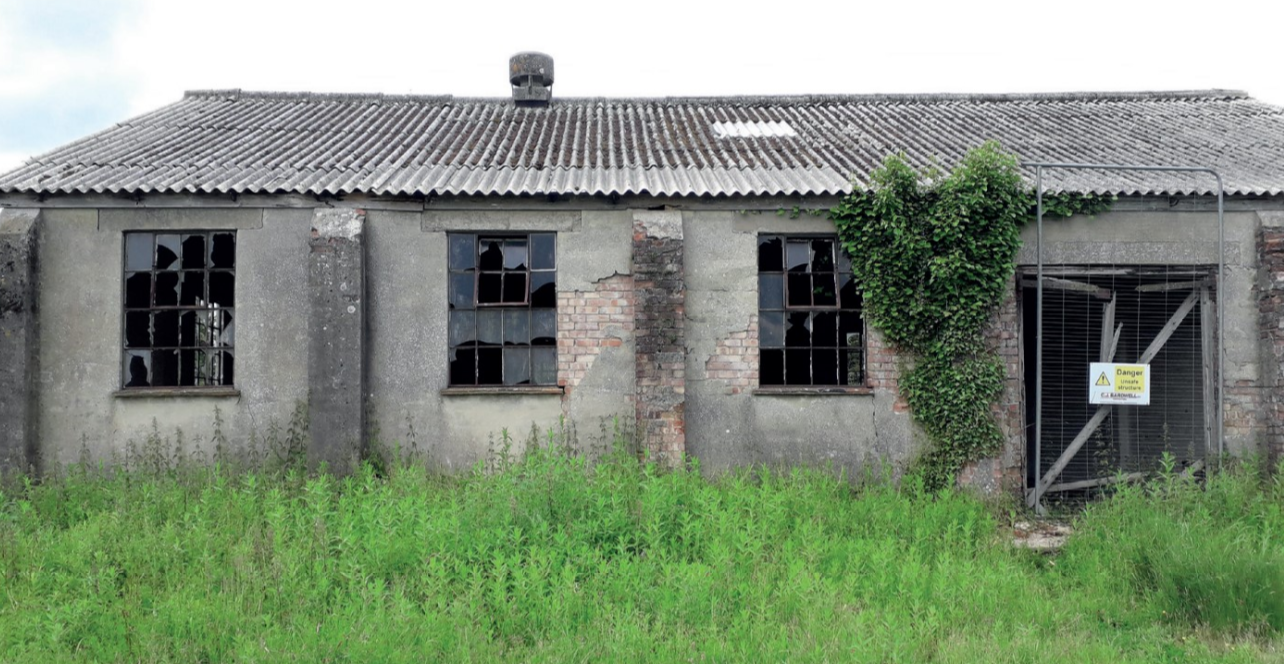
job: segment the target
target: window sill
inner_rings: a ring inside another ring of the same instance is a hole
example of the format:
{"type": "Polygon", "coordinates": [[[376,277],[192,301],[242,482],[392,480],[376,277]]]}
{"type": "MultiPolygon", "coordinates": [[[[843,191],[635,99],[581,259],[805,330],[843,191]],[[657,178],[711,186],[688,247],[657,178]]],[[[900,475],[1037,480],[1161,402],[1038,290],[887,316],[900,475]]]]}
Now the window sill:
{"type": "Polygon", "coordinates": [[[862,386],[836,386],[820,387],[798,386],[770,386],[756,388],[751,392],[756,396],[871,396],[875,393],[873,388],[862,386]]]}
{"type": "Polygon", "coordinates": [[[481,386],[477,387],[451,387],[445,388],[440,391],[441,396],[466,396],[489,395],[556,395],[560,396],[564,394],[564,389],[559,386],[481,386]]]}
{"type": "Polygon", "coordinates": [[[126,388],[118,390],[112,393],[113,398],[163,398],[212,397],[219,398],[232,397],[239,398],[241,393],[238,388],[227,386],[217,387],[166,387],[126,388]]]}

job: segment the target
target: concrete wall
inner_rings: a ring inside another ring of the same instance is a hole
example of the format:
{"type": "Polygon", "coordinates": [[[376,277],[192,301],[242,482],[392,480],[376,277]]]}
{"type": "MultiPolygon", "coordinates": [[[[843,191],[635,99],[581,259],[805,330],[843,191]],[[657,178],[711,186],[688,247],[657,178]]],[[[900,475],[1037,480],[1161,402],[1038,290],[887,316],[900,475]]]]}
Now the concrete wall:
{"type": "MultiPolygon", "coordinates": [[[[581,447],[601,446],[617,426],[629,432],[634,424],[639,373],[633,292],[636,209],[600,204],[523,202],[483,206],[459,204],[457,209],[367,209],[364,228],[366,418],[370,438],[416,450],[441,469],[464,470],[496,449],[503,431],[522,441],[534,425],[541,432],[571,423],[581,447]],[[484,389],[448,390],[446,232],[554,231],[558,234],[559,386],[514,394],[484,389]]],[[[95,457],[123,456],[130,440],[141,441],[155,426],[166,436],[181,428],[188,443],[208,451],[216,406],[222,413],[225,434],[234,442],[265,435],[274,422],[283,427],[296,405],[309,400],[309,237],[312,209],[77,209],[50,207],[42,210],[39,246],[39,437],[45,459],[60,463],[76,461],[83,444],[95,457]],[[120,396],[122,231],[237,228],[237,393],[223,396],[120,396]]],[[[686,382],[673,388],[684,400],[685,449],[713,473],[744,464],[832,464],[851,473],[887,462],[902,468],[920,444],[895,388],[896,360],[871,330],[867,351],[867,386],[838,395],[757,393],[757,236],[761,233],[830,233],[834,226],[824,217],[778,217],[774,208],[745,212],[723,205],[693,203],[680,208],[685,320],[685,367],[672,375],[686,382]]],[[[1047,223],[1044,260],[1052,264],[1216,264],[1215,219],[1210,213],[1152,207],[1047,223]]],[[[1231,452],[1256,450],[1265,424],[1251,419],[1260,379],[1259,311],[1253,288],[1258,271],[1255,235],[1261,223],[1256,211],[1228,213],[1227,281],[1220,298],[1226,311],[1227,381],[1235,387],[1227,431],[1231,452]]],[[[1002,464],[1018,463],[1023,453],[1018,433],[1002,464]]],[[[1018,262],[1033,263],[1033,226],[1018,262]]]]}
{"type": "Polygon", "coordinates": [[[228,439],[245,441],[253,431],[263,438],[274,421],[284,428],[296,404],[307,399],[307,299],[300,297],[302,285],[307,283],[306,264],[310,210],[146,210],[46,209],[43,214],[39,251],[41,331],[39,395],[41,452],[47,464],[78,461],[83,446],[95,459],[125,458],[131,440],[139,445],[155,427],[172,441],[180,428],[188,447],[210,453],[215,407],[220,409],[228,439]],[[238,228],[236,275],[236,387],[240,395],[218,396],[117,397],[121,385],[122,347],[122,232],[126,230],[182,230],[238,228]]]}
{"type": "MultiPolygon", "coordinates": [[[[762,233],[833,233],[835,228],[829,219],[806,216],[792,220],[771,212],[691,211],[684,214],[686,243],[685,260],[687,329],[687,449],[707,470],[716,471],[748,464],[791,465],[832,465],[850,472],[884,463],[902,466],[916,452],[908,414],[893,406],[898,398],[893,390],[873,389],[854,394],[756,393],[708,369],[710,360],[719,357],[719,344],[749,330],[748,338],[756,341],[757,295],[757,236],[762,233]]],[[[745,353],[749,370],[756,371],[756,353],[745,353]]]]}

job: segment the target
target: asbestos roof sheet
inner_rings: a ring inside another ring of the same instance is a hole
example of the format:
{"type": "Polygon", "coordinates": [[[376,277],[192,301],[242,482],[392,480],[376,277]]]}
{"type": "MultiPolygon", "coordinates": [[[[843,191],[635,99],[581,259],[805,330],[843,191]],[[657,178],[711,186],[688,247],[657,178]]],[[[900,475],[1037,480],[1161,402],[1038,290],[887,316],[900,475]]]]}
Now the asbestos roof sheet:
{"type": "MultiPolygon", "coordinates": [[[[233,91],[189,92],[182,100],[34,158],[0,178],[0,192],[45,194],[211,193],[406,196],[451,195],[600,195],[725,196],[840,194],[870,186],[870,174],[889,154],[903,153],[912,164],[952,166],[968,150],[992,138],[1027,161],[1203,166],[1219,169],[1230,195],[1275,195],[1284,191],[1284,110],[1231,91],[1017,95],[919,95],[617,99],[555,99],[544,107],[518,107],[509,99],[245,92],[233,91]]],[[[1209,194],[1216,190],[1208,175],[1147,172],[1050,171],[1046,177],[1051,190],[1117,194],[1209,194]]]]}

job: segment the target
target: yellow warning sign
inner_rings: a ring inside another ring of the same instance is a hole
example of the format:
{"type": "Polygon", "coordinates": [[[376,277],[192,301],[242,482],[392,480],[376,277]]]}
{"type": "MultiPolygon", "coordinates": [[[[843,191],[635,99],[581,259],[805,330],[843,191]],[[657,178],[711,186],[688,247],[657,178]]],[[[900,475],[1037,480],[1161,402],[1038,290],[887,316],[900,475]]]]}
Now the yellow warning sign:
{"type": "Polygon", "coordinates": [[[1149,405],[1149,365],[1135,364],[1091,363],[1089,376],[1089,402],[1095,404],[1149,405]]]}
{"type": "Polygon", "coordinates": [[[1146,367],[1138,365],[1115,365],[1115,391],[1126,393],[1141,393],[1146,392],[1146,367]]]}

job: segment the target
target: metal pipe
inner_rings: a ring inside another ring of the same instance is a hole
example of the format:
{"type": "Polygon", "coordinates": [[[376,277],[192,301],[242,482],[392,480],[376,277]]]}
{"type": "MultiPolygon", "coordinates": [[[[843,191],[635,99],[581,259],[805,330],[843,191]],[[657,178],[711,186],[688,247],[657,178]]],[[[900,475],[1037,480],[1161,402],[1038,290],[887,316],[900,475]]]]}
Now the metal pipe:
{"type": "Polygon", "coordinates": [[[1037,235],[1036,324],[1036,369],[1035,384],[1036,388],[1035,407],[1035,439],[1034,470],[1035,484],[1028,500],[1028,507],[1037,508],[1040,493],[1039,483],[1042,476],[1041,461],[1042,412],[1043,398],[1042,388],[1043,378],[1043,258],[1042,254],[1043,238],[1043,197],[1042,166],[1036,166],[1037,235]]]}
{"type": "Polygon", "coordinates": [[[1170,166],[1045,162],[1021,162],[1021,166],[1036,168],[1037,212],[1037,260],[1038,264],[1036,346],[1035,477],[1035,485],[1028,500],[1029,506],[1037,509],[1040,495],[1041,468],[1042,398],[1042,357],[1043,259],[1042,250],[1043,192],[1042,173],[1045,168],[1054,168],[1080,170],[1120,170],[1207,173],[1212,175],[1217,181],[1218,251],[1217,310],[1218,315],[1217,346],[1217,429],[1219,470],[1224,452],[1224,309],[1223,303],[1225,260],[1224,180],[1214,168],[1193,166],[1170,166]]]}

